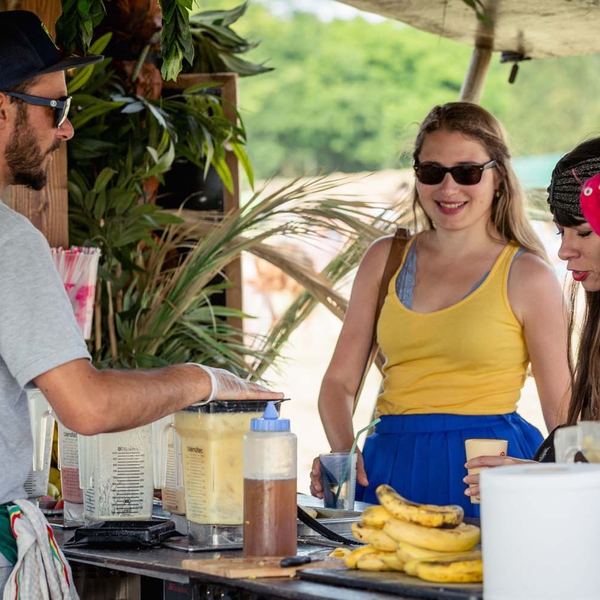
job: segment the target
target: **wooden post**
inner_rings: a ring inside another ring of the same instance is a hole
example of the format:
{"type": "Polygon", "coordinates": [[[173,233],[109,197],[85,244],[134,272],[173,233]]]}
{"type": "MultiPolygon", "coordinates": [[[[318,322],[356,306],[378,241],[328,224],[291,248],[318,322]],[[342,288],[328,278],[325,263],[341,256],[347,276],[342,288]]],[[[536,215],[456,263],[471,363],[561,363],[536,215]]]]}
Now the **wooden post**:
{"type": "MultiPolygon", "coordinates": [[[[175,82],[169,81],[163,82],[163,88],[182,90],[195,84],[215,82],[219,84],[223,100],[225,101],[223,105],[224,114],[230,121],[235,122],[237,118],[235,109],[238,105],[238,75],[234,73],[217,73],[209,74],[188,73],[180,74],[175,82]]],[[[227,266],[226,273],[228,281],[232,284],[226,291],[226,306],[241,310],[243,302],[242,281],[242,270],[241,257],[237,257],[227,266]]],[[[240,207],[240,187],[239,166],[237,158],[233,152],[226,151],[226,162],[231,173],[233,185],[233,191],[224,190],[224,215],[240,207]]],[[[228,321],[231,325],[242,329],[242,320],[236,317],[229,317],[228,321]]]]}
{"type": "MultiPolygon", "coordinates": [[[[67,160],[66,147],[63,143],[61,148],[53,154],[53,159],[49,168],[49,178],[47,186],[42,190],[38,192],[19,186],[9,188],[3,197],[3,201],[16,211],[26,216],[45,236],[52,247],[68,247],[68,199],[67,176],[67,160]]],[[[55,36],[55,23],[62,11],[60,0],[20,0],[8,3],[11,9],[29,10],[36,13],[45,24],[51,34],[55,36]]]]}
{"type": "MultiPolygon", "coordinates": [[[[241,255],[227,265],[227,278],[232,286],[226,290],[227,306],[243,310],[243,277],[241,255]]],[[[238,121],[234,106],[238,107],[238,76],[235,72],[227,74],[207,75],[209,79],[217,76],[222,83],[222,97],[225,102],[223,109],[225,117],[234,122],[238,121]]],[[[238,159],[232,151],[226,151],[226,163],[231,173],[233,186],[232,193],[225,189],[224,196],[224,213],[226,214],[240,207],[240,183],[238,159]]],[[[241,330],[243,325],[242,319],[231,317],[227,320],[231,325],[241,330]]]]}
{"type": "Polygon", "coordinates": [[[467,102],[479,103],[481,97],[490,63],[492,52],[490,48],[479,46],[475,46],[472,53],[470,63],[461,88],[459,100],[467,102]]]}

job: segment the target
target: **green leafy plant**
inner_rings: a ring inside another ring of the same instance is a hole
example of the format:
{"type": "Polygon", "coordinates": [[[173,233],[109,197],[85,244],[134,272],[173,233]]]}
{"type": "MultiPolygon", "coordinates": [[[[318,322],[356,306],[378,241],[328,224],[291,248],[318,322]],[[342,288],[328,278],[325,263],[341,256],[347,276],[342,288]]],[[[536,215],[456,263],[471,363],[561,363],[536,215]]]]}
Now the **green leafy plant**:
{"type": "MultiPolygon", "coordinates": [[[[247,252],[271,262],[302,284],[307,291],[300,296],[296,327],[320,301],[339,317],[343,318],[346,300],[333,285],[352,269],[368,243],[392,227],[392,220],[380,218],[386,208],[338,196],[334,191],[340,180],[316,179],[290,182],[270,193],[258,192],[247,205],[226,215],[185,211],[173,215],[146,205],[131,205],[109,232],[99,225],[92,240],[77,238],[76,243],[112,244],[103,259],[96,299],[94,360],[100,365],[152,367],[177,362],[198,361],[260,376],[280,353],[286,338],[286,330],[278,322],[275,335],[253,336],[248,344],[242,343],[241,332],[227,324],[226,317],[249,317],[241,312],[214,304],[211,298],[229,284],[214,284],[215,276],[221,274],[232,260],[247,252]],[[325,231],[333,231],[342,236],[344,250],[322,273],[300,263],[297,257],[278,250],[275,241],[292,238],[314,245],[325,231]],[[136,238],[144,240],[132,245],[136,238]]],[[[98,220],[94,210],[98,196],[110,190],[104,184],[117,174],[103,173],[91,190],[71,181],[71,192],[76,204],[73,222],[98,220]]],[[[105,203],[107,216],[122,206],[123,198],[108,192],[105,203]]],[[[287,327],[287,336],[295,327],[287,327]]]]}
{"type": "Polygon", "coordinates": [[[243,54],[257,47],[260,42],[250,42],[236,34],[230,26],[237,21],[245,14],[248,6],[247,2],[231,10],[209,11],[190,15],[190,30],[195,48],[194,59],[190,67],[183,70],[201,73],[235,72],[242,76],[249,76],[263,73],[273,70],[262,63],[255,63],[242,59],[238,55],[243,54]]]}
{"type": "MultiPolygon", "coordinates": [[[[181,70],[184,58],[191,64],[194,56],[194,50],[189,25],[189,16],[194,4],[194,0],[158,0],[162,11],[161,51],[163,59],[161,71],[165,80],[175,79],[181,70]]],[[[92,42],[94,29],[102,22],[106,14],[105,0],[61,0],[62,14],[56,25],[58,42],[69,52],[77,51],[87,53],[92,42]]],[[[106,0],[108,5],[112,0],[106,0]]]]}
{"type": "MultiPolygon", "coordinates": [[[[129,172],[147,169],[162,160],[162,170],[152,172],[158,179],[170,166],[173,160],[183,157],[207,171],[212,164],[227,188],[231,190],[233,185],[230,172],[225,160],[226,148],[231,148],[239,158],[249,180],[253,179],[252,169],[244,149],[246,135],[241,121],[233,122],[224,115],[224,100],[206,88],[214,89],[215,84],[195,85],[171,97],[154,100],[135,94],[128,93],[124,84],[111,67],[112,62],[108,59],[99,64],[82,70],[70,81],[69,88],[75,108],[70,118],[77,134],[68,147],[70,163],[89,184],[106,167],[120,172],[124,169],[129,172]],[[168,154],[164,154],[171,145],[173,150],[168,154]]],[[[107,33],[92,46],[93,52],[102,52],[111,37],[107,33]]],[[[138,185],[138,192],[148,200],[148,186],[138,185]]]]}
{"type": "MultiPolygon", "coordinates": [[[[275,191],[258,193],[244,206],[226,215],[180,211],[175,213],[162,210],[152,203],[156,189],[175,159],[184,158],[206,170],[211,164],[227,186],[233,184],[224,159],[226,147],[235,152],[251,180],[253,174],[244,150],[245,130],[225,117],[223,101],[213,91],[214,83],[193,86],[166,98],[152,99],[135,92],[144,55],[130,72],[131,80],[123,79],[123,70],[112,60],[78,71],[68,84],[74,99],[71,119],[77,134],[69,145],[70,238],[73,244],[100,246],[102,253],[96,297],[92,347],[95,363],[102,366],[149,367],[193,360],[261,376],[280,354],[290,333],[321,302],[342,319],[346,300],[334,287],[355,267],[367,244],[393,226],[384,216],[387,209],[335,195],[335,187],[343,181],[322,178],[288,183],[275,191]],[[226,267],[247,251],[272,263],[304,286],[305,291],[296,299],[286,316],[269,335],[248,337],[231,325],[228,317],[250,318],[240,311],[221,306],[223,290],[227,288],[226,267]],[[343,240],[343,250],[320,274],[277,248],[276,241],[293,237],[305,243],[317,244],[325,231],[335,231],[343,240]]],[[[226,19],[213,15],[209,18],[225,29],[246,10],[244,5],[226,19]]],[[[102,54],[110,40],[108,34],[93,42],[90,51],[102,54]]]]}

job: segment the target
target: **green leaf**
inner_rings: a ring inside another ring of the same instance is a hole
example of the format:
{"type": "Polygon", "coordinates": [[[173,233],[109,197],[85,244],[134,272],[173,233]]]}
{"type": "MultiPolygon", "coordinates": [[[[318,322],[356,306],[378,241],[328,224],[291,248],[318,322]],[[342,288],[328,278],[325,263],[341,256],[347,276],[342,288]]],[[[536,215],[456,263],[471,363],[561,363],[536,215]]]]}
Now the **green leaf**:
{"type": "Polygon", "coordinates": [[[226,163],[225,158],[215,153],[212,158],[211,164],[217,172],[227,190],[231,193],[233,193],[233,181],[231,173],[226,163]]]}
{"type": "Polygon", "coordinates": [[[93,190],[96,193],[105,191],[108,184],[117,172],[115,170],[107,167],[103,169],[96,179],[93,190]]]}
{"type": "Polygon", "coordinates": [[[251,189],[254,190],[254,179],[252,166],[250,161],[242,145],[238,143],[232,141],[229,145],[237,158],[245,173],[248,179],[251,189]]]}

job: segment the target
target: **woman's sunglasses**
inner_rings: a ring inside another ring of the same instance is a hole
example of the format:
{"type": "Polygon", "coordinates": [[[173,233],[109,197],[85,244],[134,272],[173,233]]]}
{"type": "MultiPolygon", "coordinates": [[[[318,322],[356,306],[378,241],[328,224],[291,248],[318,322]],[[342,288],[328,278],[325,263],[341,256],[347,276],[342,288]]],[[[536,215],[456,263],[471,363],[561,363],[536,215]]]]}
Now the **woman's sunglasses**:
{"type": "Polygon", "coordinates": [[[492,168],[496,166],[496,160],[491,160],[483,165],[459,165],[451,167],[444,167],[440,165],[429,163],[420,164],[416,160],[413,165],[418,181],[426,185],[435,185],[439,184],[444,180],[446,173],[450,173],[456,184],[469,186],[478,184],[481,180],[483,171],[492,168]]]}
{"type": "Polygon", "coordinates": [[[68,96],[62,97],[58,99],[53,99],[21,93],[3,91],[3,93],[9,96],[14,97],[33,105],[49,107],[55,109],[55,127],[59,128],[63,125],[67,118],[71,103],[72,97],[68,96]]]}

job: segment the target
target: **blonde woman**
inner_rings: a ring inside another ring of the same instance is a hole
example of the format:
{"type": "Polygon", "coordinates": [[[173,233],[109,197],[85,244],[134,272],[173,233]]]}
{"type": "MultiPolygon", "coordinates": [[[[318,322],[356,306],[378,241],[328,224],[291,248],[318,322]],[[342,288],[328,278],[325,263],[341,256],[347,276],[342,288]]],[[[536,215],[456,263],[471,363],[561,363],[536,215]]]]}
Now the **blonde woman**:
{"type": "MultiPolygon", "coordinates": [[[[414,146],[415,210],[423,214],[425,226],[407,245],[402,265],[391,281],[377,327],[377,338],[386,359],[382,392],[377,399],[377,413],[383,418],[367,441],[358,465],[358,499],[375,503],[375,488],[385,482],[414,502],[463,505],[466,515],[477,516],[476,509],[464,495],[465,438],[507,438],[510,455],[530,459],[543,438],[539,431],[515,412],[529,363],[533,371],[546,424],[550,430],[563,420],[569,397],[570,381],[567,357],[567,322],[561,289],[525,213],[524,195],[511,166],[504,130],[491,113],[471,103],[451,103],[433,108],[422,124],[414,146]]],[[[319,395],[319,411],[332,451],[348,450],[353,442],[352,402],[369,346],[378,289],[392,240],[387,236],[375,242],[365,254],[354,283],[347,315],[319,395]]],[[[322,497],[319,463],[315,461],[311,474],[311,492],[322,497]]]]}

